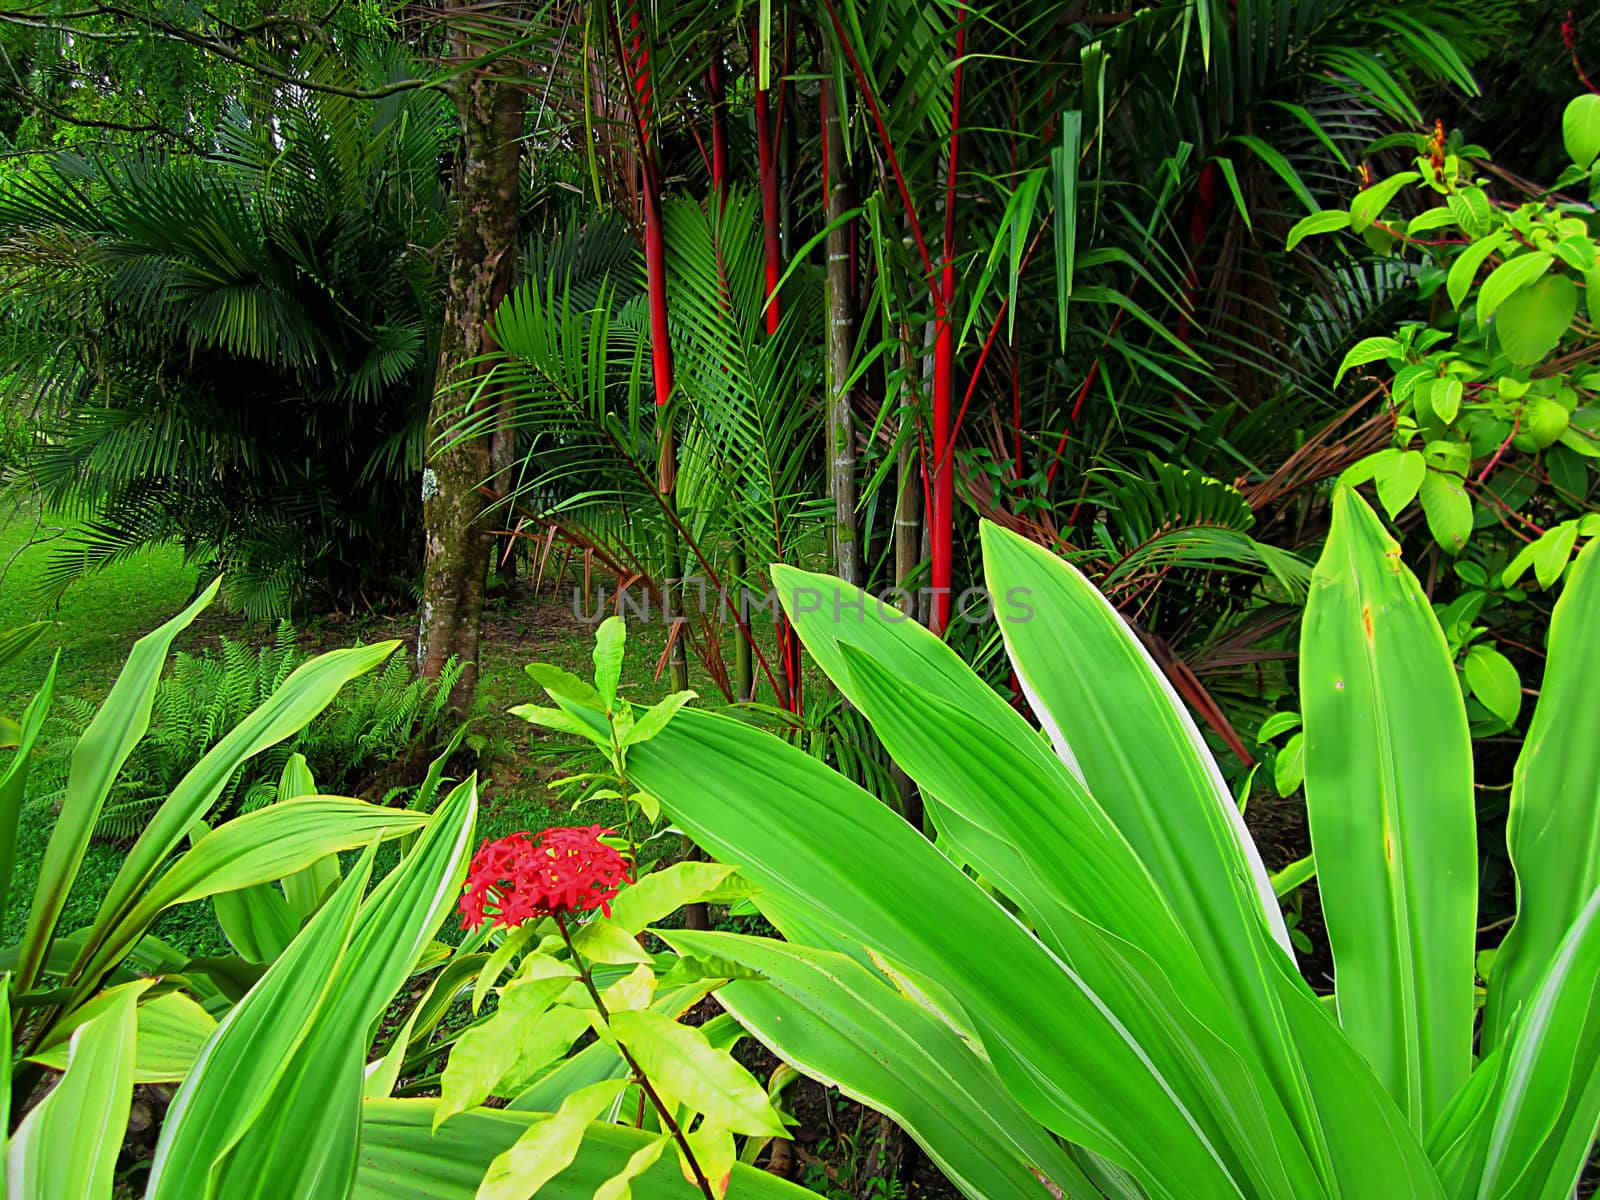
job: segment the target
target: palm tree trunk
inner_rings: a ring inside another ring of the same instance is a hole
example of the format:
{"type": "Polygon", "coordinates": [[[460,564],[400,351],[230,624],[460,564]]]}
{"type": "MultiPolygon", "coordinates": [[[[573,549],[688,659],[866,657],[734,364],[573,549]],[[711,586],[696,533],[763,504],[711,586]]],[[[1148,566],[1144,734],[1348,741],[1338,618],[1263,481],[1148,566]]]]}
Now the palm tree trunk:
{"type": "MultiPolygon", "coordinates": [[[[515,260],[519,202],[519,155],[524,103],[517,88],[481,69],[462,79],[456,95],[463,128],[457,192],[457,219],[428,432],[431,446],[447,439],[476,359],[493,347],[488,321],[508,288],[515,260]]],[[[470,708],[478,680],[478,657],[485,584],[492,543],[492,525],[479,489],[493,474],[490,433],[455,443],[435,453],[423,476],[425,559],[418,662],[423,675],[435,678],[452,656],[466,665],[449,701],[458,714],[470,708]]],[[[479,53],[476,48],[462,47],[463,56],[479,53]]]]}
{"type": "Polygon", "coordinates": [[[824,64],[821,91],[823,134],[825,213],[829,231],[826,237],[827,273],[827,421],[826,425],[829,492],[835,506],[833,540],[836,575],[850,584],[859,583],[855,428],[849,382],[856,331],[851,279],[850,231],[842,220],[850,201],[844,168],[844,146],[838,107],[828,82],[830,73],[824,64]]]}

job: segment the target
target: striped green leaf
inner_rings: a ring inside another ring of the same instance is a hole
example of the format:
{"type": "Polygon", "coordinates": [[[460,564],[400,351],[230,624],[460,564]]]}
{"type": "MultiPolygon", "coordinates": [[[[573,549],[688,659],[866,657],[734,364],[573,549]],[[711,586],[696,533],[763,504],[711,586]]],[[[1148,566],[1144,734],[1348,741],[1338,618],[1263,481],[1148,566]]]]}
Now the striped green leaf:
{"type": "Polygon", "coordinates": [[[1600,542],[1591,540],[1573,565],[1552,616],[1544,677],[1534,713],[1513,777],[1507,833],[1508,849],[1517,874],[1517,917],[1495,957],[1484,1019],[1483,1044],[1487,1049],[1499,1045],[1514,1014],[1526,1000],[1575,919],[1587,894],[1600,884],[1600,824],[1594,817],[1600,806],[1600,738],[1594,737],[1593,712],[1600,662],[1600,542]]]}
{"type": "Polygon", "coordinates": [[[1355,492],[1343,487],[1335,494],[1333,528],[1313,576],[1302,635],[1300,677],[1305,736],[1305,783],[1318,884],[1334,961],[1339,1021],[1420,1135],[1465,1082],[1471,1061],[1477,861],[1471,750],[1467,721],[1448,647],[1426,597],[1376,516],[1355,492]]]}

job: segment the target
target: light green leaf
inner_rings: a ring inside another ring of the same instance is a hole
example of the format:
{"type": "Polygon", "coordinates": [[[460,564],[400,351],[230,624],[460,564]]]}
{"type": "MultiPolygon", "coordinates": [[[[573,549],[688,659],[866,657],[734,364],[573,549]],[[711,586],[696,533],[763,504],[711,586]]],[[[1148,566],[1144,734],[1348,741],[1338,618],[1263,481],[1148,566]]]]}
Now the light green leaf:
{"type": "Polygon", "coordinates": [[[1420,497],[1428,526],[1436,542],[1451,555],[1459,554],[1470,536],[1473,526],[1472,503],[1466,492],[1461,477],[1449,471],[1428,470],[1421,484],[1420,497]]]}
{"type": "Polygon", "coordinates": [[[1335,386],[1351,368],[1383,359],[1399,356],[1402,352],[1400,344],[1396,339],[1389,337],[1369,337],[1361,340],[1345,355],[1336,374],[1334,382],[1335,386]]]}
{"type": "MultiPolygon", "coordinates": [[[[133,1079],[135,1083],[180,1083],[217,1025],[217,1021],[189,996],[181,992],[168,992],[138,1005],[133,1079]]],[[[28,1060],[59,1071],[66,1069],[70,1036],[81,1026],[120,1002],[120,987],[98,993],[93,999],[75,1009],[67,1020],[54,1028],[45,1042],[28,1060]]]]}
{"type": "Polygon", "coordinates": [[[1600,154],[1600,95],[1582,94],[1573,99],[1564,111],[1562,123],[1563,144],[1569,157],[1579,167],[1587,169],[1600,154]]]}
{"type": "Polygon", "coordinates": [[[1484,326],[1504,301],[1513,294],[1535,282],[1548,271],[1554,260],[1552,253],[1542,251],[1534,251],[1509,258],[1489,274],[1479,292],[1476,308],[1477,322],[1484,326]]]}
{"type": "Polygon", "coordinates": [[[1521,709],[1521,686],[1516,669],[1503,654],[1489,646],[1478,643],[1469,649],[1463,664],[1464,675],[1469,689],[1475,698],[1508,726],[1514,723],[1521,709]]]}
{"type": "Polygon", "coordinates": [[[647,710],[627,732],[621,742],[625,748],[648,740],[658,733],[683,705],[696,698],[698,694],[691,690],[673,693],[647,710]]]}
{"type": "Polygon", "coordinates": [[[605,711],[609,713],[615,710],[618,686],[624,657],[626,632],[623,619],[614,615],[602,622],[597,630],[593,658],[596,673],[595,686],[603,702],[605,711]]]}
{"type": "Polygon", "coordinates": [[[1304,734],[1302,730],[1289,739],[1275,759],[1273,765],[1275,789],[1281,797],[1290,796],[1300,787],[1304,777],[1304,734]]]}
{"type": "Polygon", "coordinates": [[[1306,237],[1350,228],[1351,216],[1349,212],[1341,210],[1323,210],[1311,214],[1303,218],[1292,227],[1287,237],[1286,250],[1292,251],[1306,237]]]}
{"type": "MultiPolygon", "coordinates": [[[[1578,291],[1572,280],[1562,275],[1550,275],[1512,294],[1501,303],[1494,320],[1494,328],[1502,348],[1512,361],[1521,366],[1531,366],[1540,362],[1555,349],[1571,327],[1577,311],[1578,291]]],[[[1490,284],[1499,275],[1490,276],[1490,284]]],[[[1511,263],[1525,261],[1519,257],[1511,263]]]]}
{"type": "Polygon", "coordinates": [[[565,700],[582,706],[604,711],[606,703],[594,686],[562,668],[550,664],[534,663],[527,666],[526,671],[554,700],[565,700]]]}
{"type": "MultiPolygon", "coordinates": [[[[1378,497],[1392,521],[1417,495],[1427,474],[1426,460],[1420,451],[1407,450],[1384,462],[1374,473],[1378,497]]],[[[1451,380],[1455,385],[1456,396],[1459,400],[1460,386],[1459,380],[1451,380]]]]}
{"type": "Polygon", "coordinates": [[[730,1055],[712,1048],[701,1029],[679,1023],[651,1010],[614,1013],[609,1024],[613,1035],[626,1046],[647,1077],[713,1123],[733,1132],[762,1136],[784,1136],[785,1129],[759,1083],[730,1055]]]}
{"type": "MultiPolygon", "coordinates": [[[[430,1129],[431,1100],[368,1100],[362,1107],[361,1142],[353,1200],[472,1200],[489,1164],[531,1127],[549,1118],[529,1112],[480,1109],[460,1115],[434,1135],[430,1129]]],[[[543,1186],[537,1200],[591,1200],[597,1190],[624,1169],[633,1154],[657,1141],[659,1135],[625,1126],[592,1124],[586,1130],[574,1162],[543,1186]]],[[[815,1194],[758,1168],[735,1163],[731,1191],[736,1200],[815,1200],[815,1194]]],[[[703,1200],[698,1188],[682,1179],[676,1161],[658,1162],[640,1177],[634,1194],[648,1200],[703,1200]]]]}
{"type": "Polygon", "coordinates": [[[632,1200],[632,1183],[657,1163],[665,1149],[672,1144],[672,1135],[664,1134],[632,1153],[622,1171],[604,1182],[594,1194],[594,1200],[632,1200]]]}
{"type": "Polygon", "coordinates": [[[1357,493],[1343,487],[1335,493],[1333,527],[1315,572],[1301,635],[1300,682],[1306,740],[1305,785],[1318,882],[1333,957],[1339,1022],[1420,1134],[1465,1081],[1471,1061],[1477,863],[1470,736],[1450,654],[1427,597],[1399,559],[1399,548],[1357,493]]]}
{"type": "Polygon", "coordinates": [[[73,749],[65,796],[47,843],[25,929],[17,971],[16,987],[25,992],[33,987],[55,934],[55,926],[80,868],[92,832],[117,774],[147,729],[159,675],[171,642],[213,601],[221,582],[218,578],[178,615],[136,642],[109,694],[73,749]]]}
{"type": "Polygon", "coordinates": [[[590,962],[613,964],[652,962],[653,958],[638,942],[635,936],[611,919],[596,917],[582,925],[573,936],[573,943],[578,952],[590,962]]]}
{"type": "Polygon", "coordinates": [[[1352,199],[1350,212],[1351,216],[1350,228],[1354,231],[1360,233],[1381,218],[1384,209],[1404,186],[1419,181],[1421,177],[1416,171],[1408,171],[1389,177],[1361,191],[1352,199]]]}
{"type": "Polygon", "coordinates": [[[1506,842],[1517,877],[1518,913],[1498,953],[1485,1009],[1483,1040],[1486,1048],[1501,1045],[1511,1020],[1530,995],[1569,927],[1577,920],[1583,897],[1600,886],[1600,829],[1593,816],[1600,807],[1600,738],[1595,738],[1590,717],[1595,684],[1600,675],[1600,581],[1600,541],[1591,541],[1578,557],[1552,615],[1540,692],[1513,776],[1506,842]]]}
{"type": "Polygon", "coordinates": [[[476,1200],[526,1200],[540,1191],[547,1182],[566,1169],[577,1156],[588,1125],[616,1102],[628,1084],[623,1080],[607,1080],[583,1088],[568,1096],[557,1113],[529,1127],[510,1148],[495,1158],[490,1165],[476,1194],[476,1200]]]}
{"type": "Polygon", "coordinates": [[[651,925],[686,905],[716,897],[722,902],[750,895],[755,890],[735,879],[736,868],[722,863],[684,861],[645,874],[634,884],[624,889],[612,903],[611,921],[629,934],[636,935],[651,925]]]}
{"type": "Polygon", "coordinates": [[[1477,240],[1458,255],[1450,267],[1446,282],[1447,293],[1453,307],[1459,309],[1472,285],[1478,271],[1491,255],[1512,243],[1511,233],[1501,230],[1481,240],[1477,240]]]}
{"type": "Polygon", "coordinates": [[[50,1093],[27,1114],[4,1149],[7,1200],[111,1200],[117,1158],[126,1134],[132,1095],[137,1000],[153,981],[143,980],[113,989],[103,1010],[72,1032],[64,1074],[50,1093]]]}
{"type": "Polygon", "coordinates": [[[516,1000],[485,1023],[471,1027],[460,1035],[447,1060],[432,1124],[435,1129],[456,1115],[483,1103],[489,1096],[510,1094],[525,1084],[538,1071],[566,1053],[577,1038],[591,1027],[589,1013],[564,1006],[548,1007],[550,1001],[567,986],[568,980],[547,978],[507,988],[508,996],[524,996],[526,1004],[516,1000]]]}
{"type": "Polygon", "coordinates": [[[601,735],[580,718],[562,709],[528,705],[521,705],[508,709],[509,715],[520,718],[533,724],[560,732],[578,735],[603,747],[609,746],[609,735],[601,735]]]}

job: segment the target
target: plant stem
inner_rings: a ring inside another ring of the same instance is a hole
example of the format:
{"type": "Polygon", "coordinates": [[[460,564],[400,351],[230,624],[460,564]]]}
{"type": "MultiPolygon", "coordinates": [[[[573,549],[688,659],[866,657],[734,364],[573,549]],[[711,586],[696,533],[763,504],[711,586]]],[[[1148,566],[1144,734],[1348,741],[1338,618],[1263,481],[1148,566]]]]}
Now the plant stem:
{"type": "MultiPolygon", "coordinates": [[[[661,1099],[625,1044],[616,1040],[617,1050],[627,1064],[644,1095],[648,1097],[664,1125],[672,1135],[694,1175],[695,1181],[707,1200],[717,1200],[716,1194],[694,1155],[680,1126],[661,1099]]],[[[575,946],[562,913],[556,911],[553,916],[559,931],[602,1020],[609,1026],[609,1013],[593,981],[592,972],[575,946]]]]}

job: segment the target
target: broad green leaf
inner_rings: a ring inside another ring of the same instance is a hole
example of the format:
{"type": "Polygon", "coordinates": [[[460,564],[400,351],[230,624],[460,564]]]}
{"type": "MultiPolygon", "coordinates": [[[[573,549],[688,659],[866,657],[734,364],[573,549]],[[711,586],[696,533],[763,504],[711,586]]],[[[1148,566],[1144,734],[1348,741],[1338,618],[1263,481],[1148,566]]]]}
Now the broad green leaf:
{"type": "Polygon", "coordinates": [[[622,739],[622,744],[626,747],[648,740],[657,734],[683,705],[696,698],[697,694],[691,690],[673,693],[643,713],[622,739]]]}
{"type": "Polygon", "coordinates": [[[79,989],[91,988],[101,974],[114,966],[165,909],[221,893],[268,883],[317,862],[329,853],[367,846],[374,838],[389,839],[424,825],[428,818],[423,814],[335,797],[304,797],[271,805],[225,822],[202,838],[173,864],[115,927],[107,930],[78,976],[79,989]]]}
{"type": "Polygon", "coordinates": [[[137,1000],[151,981],[139,981],[113,989],[102,1011],[73,1031],[67,1053],[66,1070],[57,1085],[27,1114],[4,1149],[7,1200],[111,1200],[116,1162],[126,1134],[132,1095],[137,1000]]]}
{"type": "MultiPolygon", "coordinates": [[[[1417,496],[1426,475],[1426,461],[1421,452],[1407,450],[1386,461],[1384,466],[1375,471],[1374,476],[1379,499],[1392,521],[1417,496]]],[[[1459,400],[1460,383],[1456,382],[1457,397],[1459,400]]]]}
{"type": "MultiPolygon", "coordinates": [[[[463,1114],[435,1134],[430,1131],[431,1100],[367,1100],[362,1109],[361,1142],[356,1181],[351,1200],[472,1200],[490,1164],[533,1125],[549,1118],[539,1113],[478,1110],[463,1114]]],[[[589,1125],[573,1162],[540,1190],[538,1200],[592,1200],[596,1191],[625,1168],[632,1155],[654,1143],[659,1135],[625,1126],[589,1125]]],[[[815,1200],[815,1194],[760,1169],[735,1163],[730,1194],[744,1200],[815,1200]]],[[[698,1189],[682,1179],[675,1160],[657,1162],[636,1181],[634,1192],[642,1200],[703,1200],[698,1189]]]]}
{"type": "Polygon", "coordinates": [[[594,1200],[633,1200],[632,1183],[657,1163],[665,1149],[672,1144],[671,1134],[663,1134],[632,1154],[621,1172],[607,1180],[594,1194],[594,1200]]]}
{"type": "Polygon", "coordinates": [[[1535,251],[1509,258],[1489,274],[1480,288],[1476,308],[1477,320],[1480,326],[1485,325],[1504,301],[1513,294],[1535,282],[1548,271],[1554,260],[1551,253],[1543,251],[1535,251]]]}
{"type": "Polygon", "coordinates": [[[52,661],[41,686],[25,709],[16,739],[17,745],[10,759],[0,771],[0,911],[8,911],[19,819],[34,759],[34,748],[52,703],[59,659],[59,652],[52,661]]]}
{"type": "Polygon", "coordinates": [[[1465,490],[1462,478],[1453,472],[1434,469],[1427,471],[1420,488],[1421,502],[1429,529],[1436,542],[1451,555],[1459,554],[1470,536],[1473,525],[1472,502],[1465,490]]]}
{"type": "Polygon", "coordinates": [[[657,796],[682,828],[719,859],[740,863],[740,874],[842,937],[890,950],[897,963],[955,993],[982,1034],[984,1046],[1008,1086],[1030,1112],[1056,1132],[1129,1168],[1158,1191],[1176,1197],[1232,1187],[1227,1169],[1154,1068],[1147,1053],[1086,989],[1081,979],[1047,952],[1006,911],[897,815],[805,752],[734,720],[687,709],[652,741],[636,749],[631,776],[657,796]],[[764,796],[765,804],[753,809],[749,796],[764,796]]]}
{"type": "Polygon", "coordinates": [[[573,936],[573,943],[578,952],[586,959],[592,962],[611,964],[652,962],[653,958],[639,943],[636,937],[609,919],[597,916],[579,928],[573,936]]]}
{"type": "MultiPolygon", "coordinates": [[[[1447,425],[1451,424],[1459,413],[1463,392],[1463,386],[1460,379],[1453,377],[1448,377],[1435,381],[1429,390],[1429,401],[1434,414],[1440,423],[1447,425]]],[[[1416,454],[1420,458],[1420,452],[1407,450],[1406,454],[1416,454]]],[[[1416,482],[1420,486],[1422,474],[1418,473],[1416,482]]]]}
{"type": "MultiPolygon", "coordinates": [[[[302,924],[309,917],[337,885],[341,876],[337,856],[330,855],[308,867],[282,879],[281,884],[286,902],[302,924]]],[[[318,793],[314,779],[304,756],[297,753],[290,756],[281,774],[276,799],[278,803],[318,793]]]]}
{"type": "Polygon", "coordinates": [[[178,615],[136,642],[109,694],[73,749],[65,794],[43,858],[24,935],[17,971],[17,988],[25,992],[33,987],[56,930],[56,924],[80,868],[92,832],[117,774],[147,729],[159,676],[171,643],[214,598],[221,583],[218,578],[178,615]]]}
{"type": "Polygon", "coordinates": [[[1470,648],[1462,665],[1467,685],[1474,697],[1486,708],[1508,726],[1515,722],[1521,707],[1521,686],[1515,666],[1502,654],[1488,645],[1478,644],[1470,648]]]}
{"type": "Polygon", "coordinates": [[[1350,211],[1351,219],[1350,226],[1352,230],[1359,233],[1380,219],[1384,209],[1405,185],[1417,182],[1421,177],[1416,171],[1408,171],[1391,176],[1361,191],[1352,199],[1350,211]]]}
{"type": "MultiPolygon", "coordinates": [[[[1522,366],[1532,366],[1542,361],[1554,350],[1571,327],[1578,305],[1578,291],[1571,279],[1562,275],[1550,275],[1512,294],[1500,304],[1494,320],[1494,328],[1502,349],[1513,362],[1522,366]]],[[[1485,294],[1498,275],[1498,270],[1485,285],[1485,294]]],[[[1524,261],[1520,257],[1505,265],[1524,261]]]]}
{"type": "Polygon", "coordinates": [[[1563,144],[1569,157],[1579,167],[1588,168],[1600,153],[1600,96],[1585,93],[1573,99],[1564,111],[1562,123],[1563,144]]]}
{"type": "Polygon", "coordinates": [[[1333,527],[1315,572],[1301,636],[1300,681],[1306,743],[1305,786],[1321,899],[1332,952],[1340,1023],[1420,1135],[1465,1080],[1471,1061],[1477,864],[1470,736],[1449,650],[1427,598],[1399,557],[1399,549],[1358,494],[1344,487],[1335,492],[1333,527]]]}
{"type": "Polygon", "coordinates": [[[549,1008],[547,1003],[567,987],[568,980],[546,979],[507,988],[507,994],[515,996],[520,988],[531,1001],[545,996],[545,1006],[512,1007],[495,1013],[485,1023],[471,1027],[461,1035],[447,1060],[434,1119],[435,1129],[455,1115],[481,1104],[492,1095],[503,1095],[525,1085],[540,1070],[565,1054],[579,1036],[590,1028],[590,1013],[564,1006],[549,1008]]]}
{"type": "Polygon", "coordinates": [[[1335,386],[1351,368],[1387,358],[1399,356],[1402,352],[1400,343],[1392,337],[1369,337],[1361,340],[1345,355],[1335,375],[1335,386]]]}
{"type": "Polygon", "coordinates": [[[1299,789],[1304,777],[1304,732],[1297,732],[1283,747],[1274,760],[1273,769],[1275,789],[1281,797],[1287,797],[1299,789]]]}
{"type": "Polygon", "coordinates": [[[222,1161],[266,1110],[276,1085],[309,1032],[346,951],[358,904],[367,884],[376,847],[374,841],[338,889],[244,999],[229,1012],[206,1045],[169,1106],[145,1191],[149,1200],[206,1200],[215,1195],[222,1161]]]}
{"type": "Polygon", "coordinates": [[[300,920],[279,891],[269,884],[259,884],[234,892],[220,892],[211,898],[217,922],[230,946],[247,961],[264,964],[277,957],[299,931],[300,920]]]}
{"type": "Polygon", "coordinates": [[[1600,1009],[1594,1002],[1600,987],[1600,890],[1590,890],[1522,1006],[1508,1018],[1501,1045],[1483,1059],[1470,1082],[1429,1139],[1429,1150],[1446,1185],[1456,1195],[1563,1200],[1573,1195],[1590,1154],[1600,1116],[1600,1009]]]}
{"type": "MultiPolygon", "coordinates": [[[[382,663],[400,643],[390,640],[373,646],[336,650],[319,656],[298,667],[261,706],[236,725],[180,780],[127,855],[97,912],[94,927],[104,931],[121,920],[197,822],[203,820],[230,778],[244,761],[295,734],[326,708],[345,684],[382,663]]],[[[79,960],[86,961],[93,952],[91,943],[79,960]]]]}
{"type": "Polygon", "coordinates": [[[762,972],[766,981],[728,984],[718,990],[718,1000],[780,1058],[894,1119],[931,1155],[943,1174],[970,1196],[1027,1196],[1042,1186],[1070,1197],[1099,1197],[1079,1168],[1007,1092],[989,1064],[941,1020],[846,956],[768,939],[674,930],[664,934],[679,952],[738,959],[762,972]]]}
{"type": "Polygon", "coordinates": [[[548,1182],[567,1168],[577,1156],[588,1126],[616,1102],[627,1085],[624,1080],[599,1082],[575,1092],[564,1101],[557,1113],[528,1127],[512,1146],[492,1161],[477,1191],[476,1200],[529,1200],[548,1182]]]}
{"type": "Polygon", "coordinates": [[[785,1136],[785,1130],[760,1084],[731,1055],[714,1050],[701,1030],[647,1009],[612,1014],[610,1032],[627,1048],[648,1079],[715,1124],[733,1132],[764,1136],[785,1136]]]}
{"type": "Polygon", "coordinates": [[[686,905],[715,897],[724,900],[746,896],[752,891],[734,879],[736,868],[725,864],[693,861],[683,861],[658,870],[647,872],[634,884],[623,889],[611,905],[611,922],[629,934],[636,935],[651,925],[686,905]]]}
{"type": "Polygon", "coordinates": [[[489,955],[474,981],[471,1004],[471,1013],[476,1016],[489,989],[496,985],[513,958],[538,945],[543,929],[548,927],[550,923],[528,921],[507,932],[502,941],[489,955]]]}
{"type": "Polygon", "coordinates": [[[531,705],[519,705],[508,710],[509,715],[520,718],[533,724],[559,732],[578,735],[603,746],[609,745],[609,736],[600,736],[580,718],[562,709],[531,705]]]}
{"type": "Polygon", "coordinates": [[[1591,541],[1579,556],[1551,618],[1548,650],[1539,696],[1513,776],[1506,842],[1517,876],[1518,915],[1497,954],[1485,1011],[1483,1041],[1486,1048],[1501,1045],[1511,1018],[1526,1001],[1580,911],[1581,899],[1600,885],[1600,826],[1593,817],[1600,804],[1600,738],[1595,738],[1590,717],[1596,680],[1600,680],[1600,571],[1600,541],[1591,541]]]}
{"type": "Polygon", "coordinates": [[[605,709],[605,702],[596,689],[587,682],[561,668],[550,664],[536,663],[527,665],[526,672],[554,699],[566,699],[583,706],[599,709],[605,709]]]}
{"type": "MultiPolygon", "coordinates": [[[[169,992],[138,1004],[133,1079],[135,1083],[180,1083],[216,1027],[218,1022],[190,997],[182,992],[169,992]]],[[[59,1071],[65,1070],[71,1033],[116,1004],[121,988],[111,988],[96,995],[93,999],[75,1009],[68,1020],[55,1027],[37,1052],[29,1056],[29,1060],[59,1071]]]]}
{"type": "Polygon", "coordinates": [[[1292,251],[1305,237],[1342,230],[1351,227],[1351,215],[1348,211],[1338,210],[1323,210],[1311,214],[1303,218],[1292,227],[1287,237],[1286,250],[1292,251]]]}
{"type": "Polygon", "coordinates": [[[595,686],[603,702],[605,711],[610,712],[616,709],[617,692],[624,657],[626,630],[622,618],[613,616],[602,622],[597,630],[593,658],[596,673],[595,686]]]}
{"type": "MultiPolygon", "coordinates": [[[[469,776],[442,801],[413,848],[373,890],[354,919],[347,949],[324,1000],[271,1088],[264,1111],[243,1131],[217,1176],[218,1193],[229,1200],[275,1200],[282,1195],[343,1200],[352,1186],[363,1090],[363,1059],[380,1020],[428,947],[444,916],[454,908],[471,853],[477,803],[476,776],[469,776]]],[[[214,1103],[234,1102],[224,1089],[212,1097],[214,1103]]]]}
{"type": "Polygon", "coordinates": [[[1452,307],[1459,309],[1472,286],[1477,273],[1490,256],[1507,246],[1513,244],[1509,231],[1501,230],[1485,238],[1475,241],[1457,256],[1447,273],[1446,288],[1452,307]]]}

